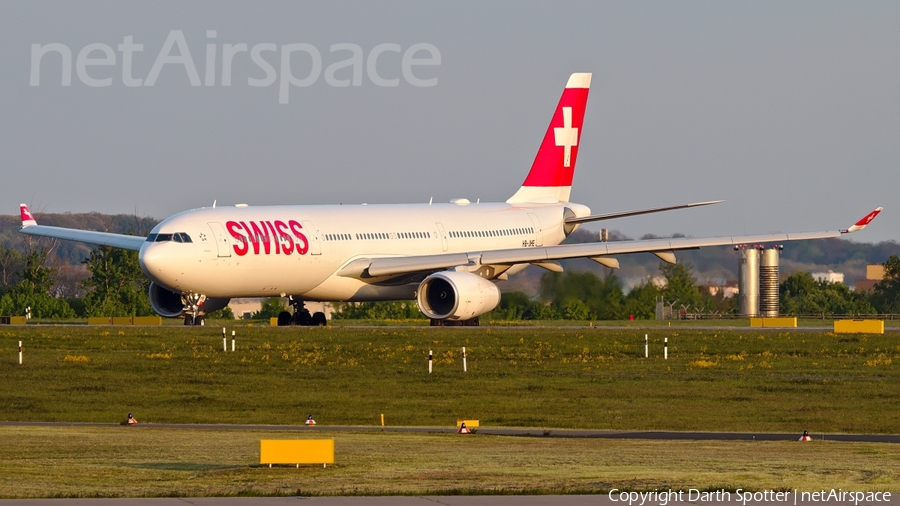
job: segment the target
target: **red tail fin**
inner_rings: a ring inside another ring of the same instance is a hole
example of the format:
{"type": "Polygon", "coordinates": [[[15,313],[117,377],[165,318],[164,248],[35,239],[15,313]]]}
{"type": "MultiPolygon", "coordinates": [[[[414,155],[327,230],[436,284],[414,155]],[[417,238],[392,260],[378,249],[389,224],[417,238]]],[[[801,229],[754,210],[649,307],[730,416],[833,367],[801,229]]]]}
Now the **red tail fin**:
{"type": "Polygon", "coordinates": [[[571,75],[561,97],[531,169],[522,186],[507,202],[551,202],[568,201],[570,193],[591,79],[591,73],[576,73],[571,75]]]}

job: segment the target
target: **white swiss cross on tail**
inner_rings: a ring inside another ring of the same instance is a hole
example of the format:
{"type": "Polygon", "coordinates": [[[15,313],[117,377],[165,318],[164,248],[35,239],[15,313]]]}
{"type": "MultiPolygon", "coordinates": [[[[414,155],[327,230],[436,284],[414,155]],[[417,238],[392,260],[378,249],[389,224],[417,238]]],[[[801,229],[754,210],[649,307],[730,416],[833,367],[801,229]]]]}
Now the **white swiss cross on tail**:
{"type": "Polygon", "coordinates": [[[564,167],[570,167],[570,160],[572,147],[578,145],[578,128],[572,128],[572,107],[563,107],[563,127],[554,128],[555,142],[556,146],[564,147],[564,167]]]}

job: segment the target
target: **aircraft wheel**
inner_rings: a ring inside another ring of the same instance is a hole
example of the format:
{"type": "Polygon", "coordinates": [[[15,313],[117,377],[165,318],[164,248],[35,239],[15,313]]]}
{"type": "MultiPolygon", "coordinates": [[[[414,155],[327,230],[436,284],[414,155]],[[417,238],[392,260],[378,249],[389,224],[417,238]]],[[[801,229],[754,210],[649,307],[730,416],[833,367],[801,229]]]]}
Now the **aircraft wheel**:
{"type": "Polygon", "coordinates": [[[298,312],[293,315],[293,324],[301,326],[309,326],[311,321],[311,317],[309,311],[303,310],[305,311],[298,312]]]}
{"type": "Polygon", "coordinates": [[[472,319],[466,320],[443,320],[431,319],[430,326],[443,326],[447,327],[468,326],[479,326],[479,320],[477,317],[472,319]]]}
{"type": "Polygon", "coordinates": [[[325,314],[322,312],[315,312],[311,318],[311,326],[326,326],[327,322],[325,314]]]}
{"type": "Polygon", "coordinates": [[[288,311],[283,311],[278,314],[277,320],[277,326],[291,326],[292,315],[288,311]]]}

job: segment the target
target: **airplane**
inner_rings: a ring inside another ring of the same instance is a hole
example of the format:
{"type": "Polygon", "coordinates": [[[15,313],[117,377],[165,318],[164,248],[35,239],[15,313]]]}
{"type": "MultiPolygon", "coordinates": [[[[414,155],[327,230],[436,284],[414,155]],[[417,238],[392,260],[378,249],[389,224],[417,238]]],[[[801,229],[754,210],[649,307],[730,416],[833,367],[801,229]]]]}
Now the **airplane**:
{"type": "Polygon", "coordinates": [[[501,294],[496,284],[532,264],[561,273],[560,260],[586,257],[612,269],[619,266],[615,256],[648,251],[668,263],[676,263],[675,251],[712,246],[752,244],[836,237],[861,230],[883,209],[879,207],[847,229],[822,232],[560,244],[583,223],[716,204],[719,200],[606,214],[593,215],[587,206],[569,201],[592,73],[573,73],[568,80],[533,163],[521,187],[506,202],[484,203],[457,198],[445,203],[350,205],[211,206],[180,212],[160,222],[147,237],[141,237],[38,225],[27,205],[21,204],[22,233],[138,251],[140,267],[151,282],[149,292],[152,309],[164,317],[185,318],[185,324],[201,324],[205,315],[226,306],[232,297],[289,297],[294,313],[282,312],[278,324],[324,325],[326,316],[320,312],[310,315],[303,301],[361,301],[416,300],[419,310],[435,324],[478,325],[478,317],[498,306],[501,294]]]}

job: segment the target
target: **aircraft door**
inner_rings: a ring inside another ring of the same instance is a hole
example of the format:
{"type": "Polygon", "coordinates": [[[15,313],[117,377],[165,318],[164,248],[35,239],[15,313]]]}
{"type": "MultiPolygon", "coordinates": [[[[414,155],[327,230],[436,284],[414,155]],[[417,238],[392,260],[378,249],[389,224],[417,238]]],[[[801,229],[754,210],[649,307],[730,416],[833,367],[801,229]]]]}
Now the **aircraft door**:
{"type": "Polygon", "coordinates": [[[208,222],[208,224],[211,229],[216,240],[217,250],[218,257],[230,257],[232,248],[229,243],[228,236],[224,227],[221,223],[215,222],[208,222]]]}
{"type": "Polygon", "coordinates": [[[318,231],[312,221],[308,220],[303,220],[302,225],[306,232],[309,243],[309,253],[312,255],[321,255],[321,245],[318,231]]]}
{"type": "Polygon", "coordinates": [[[438,233],[441,239],[442,245],[442,251],[446,252],[448,249],[448,239],[446,233],[442,224],[438,222],[436,224],[438,231],[438,233]]]}
{"type": "Polygon", "coordinates": [[[540,247],[543,245],[543,236],[541,224],[538,218],[535,214],[529,213],[528,215],[532,222],[534,230],[535,246],[540,247]]]}

